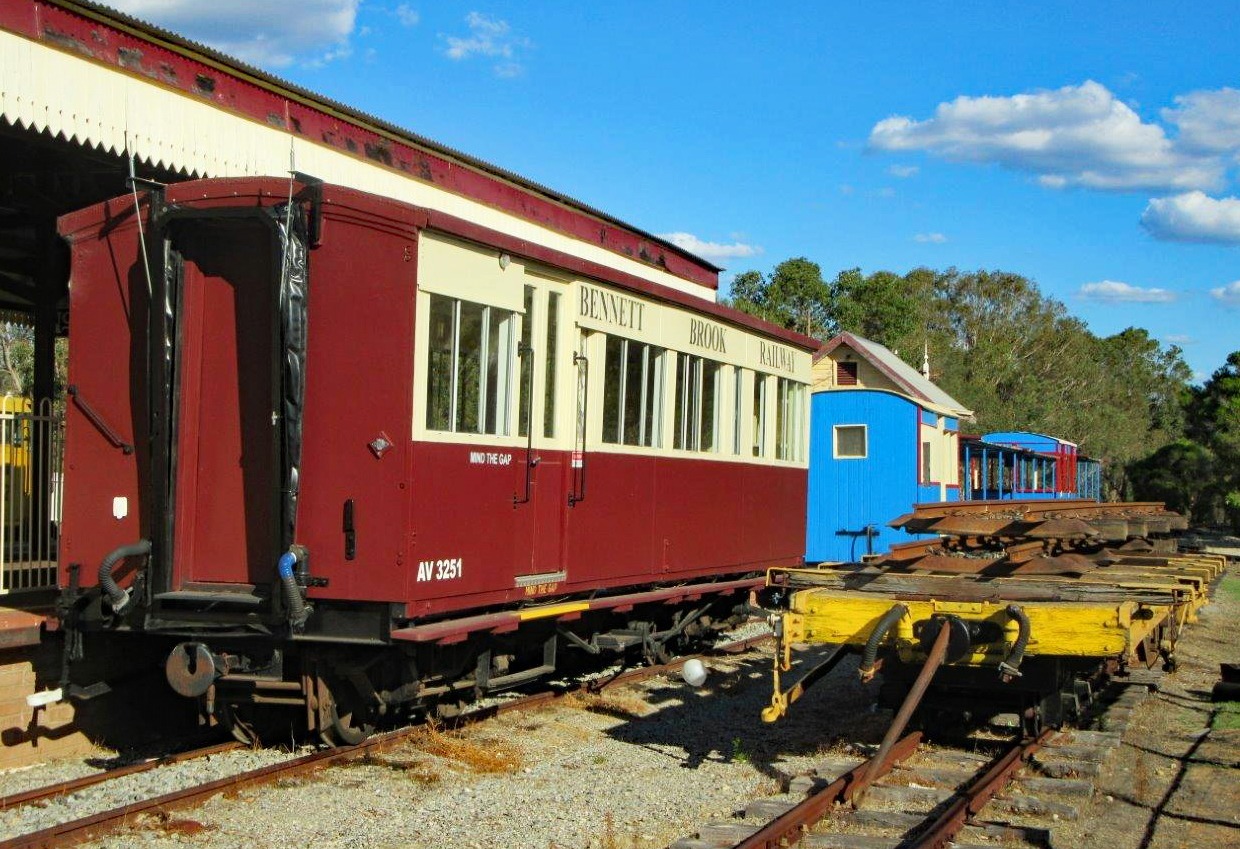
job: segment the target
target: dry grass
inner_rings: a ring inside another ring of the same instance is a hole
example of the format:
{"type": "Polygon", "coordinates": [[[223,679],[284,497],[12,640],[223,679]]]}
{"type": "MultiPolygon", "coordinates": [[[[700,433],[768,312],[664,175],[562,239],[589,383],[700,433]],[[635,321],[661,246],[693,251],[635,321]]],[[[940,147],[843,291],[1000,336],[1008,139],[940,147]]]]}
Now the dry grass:
{"type": "Polygon", "coordinates": [[[584,691],[577,691],[566,695],[560,703],[563,707],[603,714],[622,719],[642,718],[653,712],[651,706],[641,697],[630,692],[620,691],[605,691],[601,693],[592,693],[584,691]]]}
{"type": "Polygon", "coordinates": [[[421,752],[462,765],[475,773],[496,774],[514,773],[522,767],[521,751],[513,743],[499,739],[474,739],[459,731],[444,731],[433,723],[428,723],[414,735],[412,743],[421,752]]]}

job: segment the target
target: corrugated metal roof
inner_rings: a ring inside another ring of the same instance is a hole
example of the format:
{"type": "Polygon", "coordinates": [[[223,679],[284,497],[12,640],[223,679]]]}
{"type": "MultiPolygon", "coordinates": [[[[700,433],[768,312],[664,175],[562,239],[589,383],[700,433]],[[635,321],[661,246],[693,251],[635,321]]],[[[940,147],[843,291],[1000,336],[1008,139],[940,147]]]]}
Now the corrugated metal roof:
{"type": "Polygon", "coordinates": [[[164,41],[195,53],[237,76],[246,78],[270,88],[280,89],[297,98],[383,133],[396,136],[406,142],[458,161],[462,164],[494,175],[530,191],[538,193],[629,231],[687,257],[717,272],[723,269],[671,242],[639,228],[574,198],[535,181],[367,113],[304,88],[176,33],[92,0],[46,0],[51,3],[73,12],[101,17],[136,31],[142,35],[164,41]]]}
{"type": "MultiPolygon", "coordinates": [[[[245,177],[287,174],[293,153],[297,169],[325,180],[446,213],[494,230],[712,301],[714,290],[598,242],[587,241],[536,220],[377,164],[370,159],[291,133],[285,127],[240,116],[203,97],[186,97],[183,91],[87,58],[0,27],[0,119],[16,127],[117,155],[127,151],[156,167],[187,174],[217,177],[245,177]]],[[[83,4],[60,1],[66,8],[83,4]]]]}
{"type": "Polygon", "coordinates": [[[959,417],[970,417],[974,413],[900,358],[897,354],[881,344],[845,331],[826,343],[816,356],[815,360],[828,355],[841,345],[846,345],[863,357],[907,394],[935,411],[959,417]]]}

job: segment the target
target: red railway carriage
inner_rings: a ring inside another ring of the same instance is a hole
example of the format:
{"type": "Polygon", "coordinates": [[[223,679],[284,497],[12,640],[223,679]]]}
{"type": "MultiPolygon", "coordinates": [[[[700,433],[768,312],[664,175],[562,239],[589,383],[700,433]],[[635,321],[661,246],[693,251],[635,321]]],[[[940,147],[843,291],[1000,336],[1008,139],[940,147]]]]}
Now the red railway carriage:
{"type": "Polygon", "coordinates": [[[730,620],[761,570],[799,562],[804,538],[810,340],[699,298],[432,211],[336,186],[265,178],[193,181],[105,203],[63,218],[59,228],[72,247],[70,391],[61,563],[72,600],[65,623],[89,638],[167,640],[167,680],[246,738],[267,716],[292,717],[338,742],[365,734],[377,712],[438,704],[527,681],[563,665],[563,655],[631,651],[658,657],[730,620]]]}

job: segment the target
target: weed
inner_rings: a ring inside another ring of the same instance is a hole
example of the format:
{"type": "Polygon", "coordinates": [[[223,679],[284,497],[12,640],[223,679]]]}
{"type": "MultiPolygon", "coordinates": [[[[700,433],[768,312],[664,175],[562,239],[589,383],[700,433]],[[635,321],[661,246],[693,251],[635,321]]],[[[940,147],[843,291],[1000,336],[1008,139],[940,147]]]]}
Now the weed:
{"type": "Polygon", "coordinates": [[[632,694],[621,692],[588,693],[579,691],[566,695],[560,703],[566,707],[610,716],[621,719],[627,719],[644,717],[651,712],[649,704],[641,698],[632,694]]]}
{"type": "Polygon", "coordinates": [[[609,810],[604,816],[603,832],[600,845],[600,849],[619,849],[619,845],[616,833],[614,818],[609,810]]]}
{"type": "Polygon", "coordinates": [[[1226,596],[1234,600],[1240,601],[1240,576],[1233,574],[1228,574],[1223,577],[1218,586],[1217,593],[1222,596],[1226,596]]]}
{"type": "Polygon", "coordinates": [[[1217,705],[1211,728],[1218,730],[1240,730],[1240,702],[1224,702],[1217,705]]]}
{"type": "Polygon", "coordinates": [[[475,772],[482,773],[516,773],[522,763],[519,749],[508,741],[496,740],[475,741],[466,737],[459,731],[443,732],[437,724],[427,723],[415,737],[415,743],[420,750],[428,754],[461,764],[475,772]]]}
{"type": "Polygon", "coordinates": [[[743,739],[738,737],[733,739],[732,744],[732,749],[731,760],[737,763],[749,763],[751,759],[749,753],[743,748],[743,739]]]}

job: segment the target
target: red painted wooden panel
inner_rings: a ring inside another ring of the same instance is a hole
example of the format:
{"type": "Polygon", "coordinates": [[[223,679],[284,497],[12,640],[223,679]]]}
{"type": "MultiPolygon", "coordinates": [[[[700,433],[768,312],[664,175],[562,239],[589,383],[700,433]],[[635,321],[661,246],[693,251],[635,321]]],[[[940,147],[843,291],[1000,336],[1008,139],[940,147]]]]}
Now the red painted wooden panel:
{"type": "Polygon", "coordinates": [[[272,375],[275,269],[272,231],[259,221],[199,224],[173,241],[185,260],[180,327],[181,346],[173,588],[189,582],[269,583],[279,551],[275,495],[280,474],[275,439],[276,422],[272,375]]]}
{"type": "Polygon", "coordinates": [[[139,449],[129,456],[110,444],[72,398],[66,405],[65,467],[66,478],[60,540],[60,564],[82,563],[82,584],[94,585],[96,566],[110,550],[142,538],[149,516],[140,521],[139,488],[146,473],[146,420],[145,349],[142,332],[148,320],[148,299],[132,215],[132,200],[117,199],[93,208],[93,227],[74,235],[71,248],[70,333],[75,341],[69,361],[68,382],[115,432],[139,449]],[[119,520],[113,517],[113,498],[127,498],[129,515],[119,520]],[[111,224],[101,236],[97,227],[103,220],[111,224]]]}
{"type": "Polygon", "coordinates": [[[342,210],[332,209],[325,223],[323,244],[310,252],[308,295],[308,350],[302,473],[296,539],[310,549],[312,574],[330,579],[329,586],[310,591],[316,597],[386,600],[403,600],[409,559],[408,523],[416,241],[415,231],[373,226],[342,210]],[[343,514],[345,500],[353,499],[357,557],[345,560],[343,514]],[[392,446],[377,457],[368,444],[382,435],[392,446]]]}

